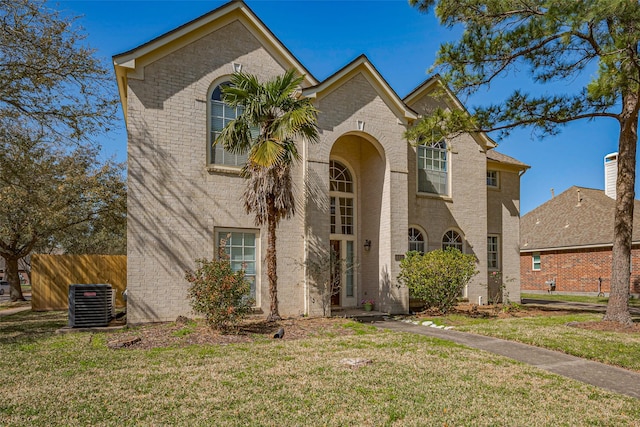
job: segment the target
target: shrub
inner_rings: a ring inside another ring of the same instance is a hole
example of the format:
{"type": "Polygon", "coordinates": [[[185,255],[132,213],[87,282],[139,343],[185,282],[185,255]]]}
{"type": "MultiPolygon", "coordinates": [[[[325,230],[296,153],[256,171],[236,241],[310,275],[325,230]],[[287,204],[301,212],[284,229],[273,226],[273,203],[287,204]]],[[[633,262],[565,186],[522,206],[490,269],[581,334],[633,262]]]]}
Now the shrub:
{"type": "Polygon", "coordinates": [[[477,273],[475,256],[461,253],[458,249],[448,248],[444,250],[438,250],[422,254],[413,251],[407,253],[400,265],[401,271],[398,277],[399,281],[408,287],[412,298],[422,299],[427,308],[434,308],[446,313],[454,306],[468,282],[477,273]]]}
{"type": "Polygon", "coordinates": [[[197,267],[195,271],[187,271],[185,277],[190,284],[188,293],[193,311],[204,316],[209,326],[222,331],[227,332],[241,321],[251,312],[253,301],[249,296],[250,292],[250,283],[245,279],[244,271],[233,272],[230,263],[227,259],[212,260],[196,259],[197,267]]]}

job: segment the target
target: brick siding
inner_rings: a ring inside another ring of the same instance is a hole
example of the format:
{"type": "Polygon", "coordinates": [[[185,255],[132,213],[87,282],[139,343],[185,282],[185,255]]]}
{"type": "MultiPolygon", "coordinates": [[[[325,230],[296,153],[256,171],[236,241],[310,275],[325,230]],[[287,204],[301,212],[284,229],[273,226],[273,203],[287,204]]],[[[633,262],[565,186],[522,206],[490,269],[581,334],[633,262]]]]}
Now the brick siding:
{"type": "MultiPolygon", "coordinates": [[[[540,260],[541,266],[539,271],[532,271],[532,256],[534,252],[522,252],[520,258],[521,280],[521,288],[523,292],[534,291],[548,291],[548,285],[544,282],[556,279],[556,292],[577,293],[598,293],[599,278],[602,279],[602,292],[606,293],[610,292],[612,256],[611,248],[589,248],[585,249],[540,252],[540,260]]],[[[630,285],[630,291],[635,294],[640,292],[640,247],[633,247],[632,252],[632,271],[630,285]]]]}

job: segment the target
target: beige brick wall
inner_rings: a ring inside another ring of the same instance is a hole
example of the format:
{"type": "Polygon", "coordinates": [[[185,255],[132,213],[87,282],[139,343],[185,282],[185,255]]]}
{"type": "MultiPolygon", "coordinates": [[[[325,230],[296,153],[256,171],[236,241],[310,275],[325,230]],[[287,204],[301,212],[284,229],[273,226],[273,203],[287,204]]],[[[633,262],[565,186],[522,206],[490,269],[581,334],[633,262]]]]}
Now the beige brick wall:
{"type": "MultiPolygon", "coordinates": [[[[129,79],[128,98],[128,174],[128,257],[129,321],[133,323],[174,320],[178,315],[192,315],[185,290],[184,270],[194,268],[196,258],[211,258],[214,254],[214,230],[219,227],[256,229],[252,216],[245,214],[242,201],[244,180],[236,175],[206,171],[206,161],[208,93],[213,82],[218,83],[232,73],[232,61],[243,64],[243,70],[265,79],[282,73],[285,69],[276,62],[240,22],[236,21],[201,39],[146,66],[143,80],[129,79]]],[[[281,284],[280,307],[284,313],[301,314],[303,310],[301,271],[296,265],[303,252],[303,216],[281,223],[278,233],[279,279],[281,284]]],[[[265,269],[261,269],[261,298],[264,307],[268,307],[268,289],[265,269]]],[[[262,258],[266,253],[266,239],[262,237],[260,251],[262,258]]],[[[297,180],[301,180],[302,168],[296,170],[297,180]]]]}
{"type": "MultiPolygon", "coordinates": [[[[427,250],[441,249],[442,245],[442,237],[450,229],[456,230],[464,238],[464,252],[475,255],[478,260],[477,267],[479,272],[471,281],[467,289],[467,295],[470,301],[477,302],[480,295],[486,303],[487,289],[487,221],[486,156],[481,146],[470,135],[462,135],[448,142],[450,196],[442,197],[417,192],[417,170],[408,174],[409,224],[418,226],[426,232],[427,250]]],[[[428,97],[424,97],[411,107],[426,115],[435,106],[447,107],[446,105],[436,102],[428,97]]],[[[408,147],[408,165],[416,165],[416,148],[408,147]]]]}
{"type": "Polygon", "coordinates": [[[520,178],[518,172],[506,169],[501,169],[494,165],[490,165],[489,169],[498,170],[500,175],[500,182],[499,189],[488,189],[487,207],[488,227],[488,234],[494,234],[499,235],[501,264],[500,268],[505,295],[509,301],[520,301],[520,265],[519,242],[520,198],[520,178]]]}

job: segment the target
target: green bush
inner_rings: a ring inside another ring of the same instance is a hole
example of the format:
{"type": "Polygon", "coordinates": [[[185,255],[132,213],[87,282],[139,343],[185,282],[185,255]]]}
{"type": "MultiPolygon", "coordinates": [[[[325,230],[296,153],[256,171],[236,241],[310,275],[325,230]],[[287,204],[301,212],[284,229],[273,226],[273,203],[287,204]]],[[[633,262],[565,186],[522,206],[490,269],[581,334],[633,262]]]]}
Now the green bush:
{"type": "Polygon", "coordinates": [[[250,297],[250,283],[245,279],[244,271],[233,272],[230,263],[227,259],[211,260],[199,259],[195,261],[198,265],[195,271],[187,271],[185,277],[190,284],[188,292],[192,308],[196,313],[204,315],[207,322],[212,328],[227,332],[239,323],[251,312],[253,301],[250,297]]]}
{"type": "Polygon", "coordinates": [[[434,308],[446,313],[455,305],[463,290],[473,276],[477,273],[475,256],[461,253],[458,249],[449,248],[445,250],[437,250],[421,254],[417,252],[408,252],[400,264],[401,272],[398,277],[400,282],[408,287],[411,298],[415,298],[424,302],[427,308],[434,308]]]}

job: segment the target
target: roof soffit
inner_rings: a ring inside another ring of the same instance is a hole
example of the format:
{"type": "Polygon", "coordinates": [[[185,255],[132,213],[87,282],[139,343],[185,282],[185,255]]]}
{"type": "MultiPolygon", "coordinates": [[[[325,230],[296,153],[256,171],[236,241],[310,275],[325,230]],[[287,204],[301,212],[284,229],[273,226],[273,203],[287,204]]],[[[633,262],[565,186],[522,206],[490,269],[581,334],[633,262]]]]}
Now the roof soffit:
{"type": "Polygon", "coordinates": [[[406,106],[385,80],[371,63],[365,55],[361,55],[353,61],[317,85],[303,89],[302,94],[307,97],[315,99],[321,99],[347,82],[359,74],[363,75],[376,91],[381,98],[391,109],[401,122],[406,124],[418,118],[418,114],[406,106]]]}
{"type": "Polygon", "coordinates": [[[141,72],[144,66],[157,60],[237,20],[241,22],[263,45],[273,56],[290,68],[295,68],[301,75],[305,75],[305,85],[314,85],[319,82],[311,74],[244,3],[239,1],[233,1],[213,11],[180,27],[127,52],[114,56],[114,65],[141,72]]]}

